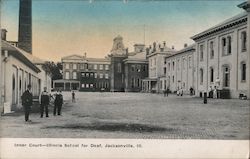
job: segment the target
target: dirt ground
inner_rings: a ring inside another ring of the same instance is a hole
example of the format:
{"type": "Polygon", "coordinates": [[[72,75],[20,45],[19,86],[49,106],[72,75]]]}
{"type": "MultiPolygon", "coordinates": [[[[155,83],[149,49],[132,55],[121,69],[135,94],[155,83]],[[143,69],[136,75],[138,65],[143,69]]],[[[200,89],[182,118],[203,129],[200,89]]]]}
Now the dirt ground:
{"type": "Polygon", "coordinates": [[[44,138],[125,138],[156,139],[225,139],[229,140],[233,139],[249,139],[250,111],[249,100],[244,100],[232,99],[228,100],[218,99],[208,99],[208,104],[204,104],[201,98],[187,96],[179,97],[172,95],[168,97],[164,97],[160,94],[132,93],[112,93],[76,92],[76,103],[71,103],[71,96],[69,92],[64,92],[65,103],[62,109],[62,116],[53,116],[51,106],[49,118],[40,118],[39,112],[30,114],[31,123],[25,123],[23,113],[14,113],[1,116],[1,128],[0,133],[1,137],[44,138]]]}

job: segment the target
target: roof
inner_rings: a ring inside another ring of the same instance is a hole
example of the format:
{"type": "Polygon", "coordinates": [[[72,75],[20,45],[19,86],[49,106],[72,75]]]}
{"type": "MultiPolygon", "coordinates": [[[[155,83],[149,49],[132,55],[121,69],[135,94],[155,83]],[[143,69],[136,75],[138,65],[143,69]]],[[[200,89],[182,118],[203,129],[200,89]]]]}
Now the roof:
{"type": "Polygon", "coordinates": [[[191,44],[193,45],[190,45],[178,51],[174,54],[167,56],[167,58],[170,57],[177,56],[177,55],[185,53],[189,51],[194,51],[195,49],[195,44],[191,44]]]}
{"type": "Polygon", "coordinates": [[[239,8],[244,8],[242,9],[249,10],[250,8],[250,1],[246,2],[248,1],[244,2],[238,5],[239,8]]]}
{"type": "Polygon", "coordinates": [[[2,41],[2,48],[0,49],[4,50],[8,50],[8,53],[21,61],[27,66],[31,68],[34,71],[38,73],[42,71],[36,66],[32,62],[25,54],[30,54],[18,48],[3,40],[2,41]]]}
{"type": "Polygon", "coordinates": [[[220,31],[226,28],[231,27],[238,24],[238,23],[245,22],[247,19],[247,12],[242,12],[244,13],[241,13],[220,23],[206,30],[191,37],[191,39],[195,40],[208,35],[213,33],[216,32],[220,31]]]}
{"type": "Polygon", "coordinates": [[[88,62],[110,62],[110,59],[108,58],[87,58],[84,56],[79,55],[75,54],[71,54],[73,55],[66,56],[61,58],[61,60],[80,60],[88,62]]]}

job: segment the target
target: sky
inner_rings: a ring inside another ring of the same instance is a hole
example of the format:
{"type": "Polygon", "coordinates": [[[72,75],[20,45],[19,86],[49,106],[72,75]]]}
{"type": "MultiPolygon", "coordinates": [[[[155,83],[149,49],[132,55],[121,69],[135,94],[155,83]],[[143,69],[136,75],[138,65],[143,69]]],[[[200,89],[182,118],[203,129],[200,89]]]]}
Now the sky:
{"type": "MultiPolygon", "coordinates": [[[[170,47],[174,46],[178,50],[183,48],[184,43],[190,44],[194,43],[190,37],[244,11],[236,6],[245,0],[158,0],[130,0],[126,3],[122,0],[92,0],[92,4],[87,0],[32,0],[33,55],[46,60],[60,61],[61,57],[76,54],[82,55],[86,52],[88,57],[97,57],[102,58],[109,54],[112,47],[113,39],[118,35],[123,36],[124,45],[129,48],[129,51],[133,51],[133,45],[137,43],[144,43],[144,36],[146,45],[150,45],[154,42],[161,42],[166,41],[166,45],[170,47]]],[[[0,10],[1,16],[1,27],[8,30],[7,40],[13,41],[17,41],[18,33],[18,22],[19,0],[1,0],[1,6],[0,10]]]]}

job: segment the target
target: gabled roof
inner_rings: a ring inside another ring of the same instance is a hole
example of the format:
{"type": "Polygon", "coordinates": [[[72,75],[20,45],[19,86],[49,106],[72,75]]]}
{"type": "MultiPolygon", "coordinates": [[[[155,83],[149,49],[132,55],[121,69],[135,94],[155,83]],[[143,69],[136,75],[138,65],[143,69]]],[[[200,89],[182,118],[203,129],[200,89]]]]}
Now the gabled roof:
{"type": "Polygon", "coordinates": [[[206,30],[191,37],[191,39],[196,40],[202,37],[204,37],[213,33],[218,32],[225,29],[229,27],[231,27],[240,23],[248,21],[247,20],[247,12],[242,12],[244,13],[241,13],[220,23],[206,30]]]}
{"type": "Polygon", "coordinates": [[[9,54],[13,56],[22,62],[27,66],[33,70],[34,71],[38,73],[42,71],[36,66],[32,62],[29,58],[24,55],[26,54],[30,54],[18,48],[3,40],[2,41],[2,46],[1,50],[7,50],[9,54]]]}

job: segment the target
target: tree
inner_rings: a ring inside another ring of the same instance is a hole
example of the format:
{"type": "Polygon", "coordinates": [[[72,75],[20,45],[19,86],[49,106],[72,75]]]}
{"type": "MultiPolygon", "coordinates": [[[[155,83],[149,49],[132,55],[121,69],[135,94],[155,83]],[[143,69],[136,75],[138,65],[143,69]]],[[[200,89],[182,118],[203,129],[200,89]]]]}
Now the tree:
{"type": "Polygon", "coordinates": [[[62,70],[62,63],[59,62],[55,64],[53,61],[50,61],[46,62],[43,66],[43,68],[50,76],[51,74],[52,82],[53,80],[62,79],[62,72],[61,74],[62,70]]]}

